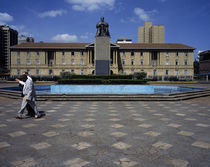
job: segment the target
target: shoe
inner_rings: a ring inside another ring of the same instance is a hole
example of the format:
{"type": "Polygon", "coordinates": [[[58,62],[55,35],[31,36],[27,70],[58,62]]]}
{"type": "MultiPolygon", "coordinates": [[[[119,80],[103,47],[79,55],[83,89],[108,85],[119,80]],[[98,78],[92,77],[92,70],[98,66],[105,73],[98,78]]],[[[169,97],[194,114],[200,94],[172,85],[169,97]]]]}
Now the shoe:
{"type": "Polygon", "coordinates": [[[36,114],[34,118],[37,119],[40,117],[37,115],[36,114]]]}
{"type": "Polygon", "coordinates": [[[17,116],[14,118],[18,119],[22,119],[22,117],[21,116],[17,116]]]}

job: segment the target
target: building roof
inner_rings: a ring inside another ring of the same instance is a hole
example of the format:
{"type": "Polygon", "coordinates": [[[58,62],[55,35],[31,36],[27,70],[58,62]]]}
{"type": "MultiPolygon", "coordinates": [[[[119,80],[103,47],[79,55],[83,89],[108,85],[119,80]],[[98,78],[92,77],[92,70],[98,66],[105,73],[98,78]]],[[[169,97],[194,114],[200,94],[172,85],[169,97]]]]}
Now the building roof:
{"type": "Polygon", "coordinates": [[[11,49],[85,49],[85,46],[89,44],[90,43],[50,43],[41,42],[37,43],[24,43],[17,45],[11,47],[11,49]]]}
{"type": "Polygon", "coordinates": [[[121,43],[117,44],[120,45],[120,49],[151,49],[160,50],[164,49],[169,50],[184,50],[182,49],[187,50],[194,50],[195,48],[193,47],[178,43],[121,43]]]}
{"type": "MultiPolygon", "coordinates": [[[[117,45],[121,46],[120,47],[120,49],[134,49],[157,50],[194,50],[195,48],[193,47],[178,43],[118,43],[117,45]]],[[[17,45],[12,46],[11,49],[85,49],[90,43],[50,43],[41,42],[37,43],[24,43],[17,45]]]]}

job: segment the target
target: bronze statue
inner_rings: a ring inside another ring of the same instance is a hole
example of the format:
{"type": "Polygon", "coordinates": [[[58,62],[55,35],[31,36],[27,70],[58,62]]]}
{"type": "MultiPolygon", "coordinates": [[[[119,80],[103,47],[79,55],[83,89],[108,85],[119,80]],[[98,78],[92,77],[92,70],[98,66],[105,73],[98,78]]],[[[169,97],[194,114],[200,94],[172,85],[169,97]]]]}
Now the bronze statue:
{"type": "Polygon", "coordinates": [[[97,23],[96,27],[97,29],[96,36],[106,36],[110,37],[109,28],[109,24],[106,22],[104,22],[104,17],[101,17],[101,21],[97,23]]]}

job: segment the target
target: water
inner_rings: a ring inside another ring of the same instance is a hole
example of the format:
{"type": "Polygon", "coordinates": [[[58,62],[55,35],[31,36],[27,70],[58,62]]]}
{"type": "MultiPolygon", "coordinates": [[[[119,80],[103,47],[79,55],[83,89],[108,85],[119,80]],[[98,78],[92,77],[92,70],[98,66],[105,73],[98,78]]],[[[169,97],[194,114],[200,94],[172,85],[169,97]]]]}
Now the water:
{"type": "MultiPolygon", "coordinates": [[[[172,86],[163,86],[143,85],[44,85],[42,86],[35,86],[36,93],[39,94],[168,94],[180,92],[194,91],[198,91],[202,89],[197,88],[186,87],[172,86]]],[[[14,87],[10,88],[3,88],[9,90],[20,91],[20,87],[14,87]]]]}

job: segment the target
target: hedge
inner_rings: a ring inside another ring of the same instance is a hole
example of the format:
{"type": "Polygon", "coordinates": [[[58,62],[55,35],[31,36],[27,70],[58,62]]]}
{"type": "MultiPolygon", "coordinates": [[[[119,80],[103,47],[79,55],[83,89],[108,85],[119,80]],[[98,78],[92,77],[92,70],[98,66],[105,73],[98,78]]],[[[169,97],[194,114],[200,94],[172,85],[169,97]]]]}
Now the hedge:
{"type": "Polygon", "coordinates": [[[62,79],[58,80],[58,83],[61,84],[144,84],[148,81],[144,80],[138,80],[122,79],[106,79],[108,80],[102,79],[62,79]]]}

